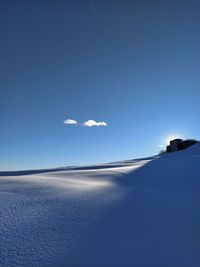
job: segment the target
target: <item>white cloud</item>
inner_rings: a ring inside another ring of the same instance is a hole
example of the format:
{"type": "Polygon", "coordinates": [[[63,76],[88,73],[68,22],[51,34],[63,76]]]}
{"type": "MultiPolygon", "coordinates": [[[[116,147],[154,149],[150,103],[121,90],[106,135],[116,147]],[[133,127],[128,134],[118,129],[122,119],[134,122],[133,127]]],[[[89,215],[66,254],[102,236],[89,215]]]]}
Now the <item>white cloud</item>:
{"type": "Polygon", "coordinates": [[[99,126],[105,126],[103,127],[107,126],[107,123],[103,121],[101,122],[97,122],[94,120],[88,120],[84,122],[83,125],[84,126],[88,127],[99,126]]]}
{"type": "Polygon", "coordinates": [[[65,121],[64,119],[64,124],[66,124],[75,125],[79,123],[75,120],[71,119],[66,119],[65,121]]]}
{"type": "Polygon", "coordinates": [[[164,145],[157,145],[157,147],[162,148],[164,148],[164,145]]]}
{"type": "Polygon", "coordinates": [[[73,125],[79,125],[88,127],[99,126],[97,127],[101,126],[106,127],[107,125],[107,123],[103,121],[99,122],[98,122],[94,120],[88,120],[81,124],[77,121],[73,119],[67,119],[63,121],[64,124],[73,125]]]}

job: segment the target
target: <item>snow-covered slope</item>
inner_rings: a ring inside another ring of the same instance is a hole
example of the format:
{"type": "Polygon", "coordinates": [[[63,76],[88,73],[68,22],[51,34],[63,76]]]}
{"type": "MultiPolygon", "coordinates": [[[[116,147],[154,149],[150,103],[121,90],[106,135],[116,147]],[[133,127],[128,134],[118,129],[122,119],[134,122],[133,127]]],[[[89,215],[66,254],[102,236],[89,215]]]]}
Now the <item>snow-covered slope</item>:
{"type": "Polygon", "coordinates": [[[159,157],[113,163],[85,168],[77,168],[62,170],[46,173],[16,176],[0,176],[0,266],[56,266],[79,267],[175,267],[200,267],[200,143],[197,144],[184,151],[169,154],[159,157]]]}

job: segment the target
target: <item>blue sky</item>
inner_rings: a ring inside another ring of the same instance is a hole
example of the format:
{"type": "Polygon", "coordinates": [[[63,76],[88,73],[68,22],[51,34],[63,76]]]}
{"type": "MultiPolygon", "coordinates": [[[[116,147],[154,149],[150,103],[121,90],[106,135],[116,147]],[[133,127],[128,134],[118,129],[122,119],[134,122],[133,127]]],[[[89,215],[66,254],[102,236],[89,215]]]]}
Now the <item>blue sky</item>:
{"type": "Polygon", "coordinates": [[[54,167],[105,162],[146,156],[156,154],[169,136],[177,136],[200,139],[200,118],[200,74],[200,32],[199,1],[144,1],[117,1],[90,0],[72,1],[1,1],[0,17],[1,33],[0,56],[0,119],[1,123],[0,140],[0,170],[9,170],[54,167]],[[108,125],[88,127],[81,124],[89,120],[104,122],[108,125]],[[79,121],[78,125],[63,124],[68,119],[79,121]]]}

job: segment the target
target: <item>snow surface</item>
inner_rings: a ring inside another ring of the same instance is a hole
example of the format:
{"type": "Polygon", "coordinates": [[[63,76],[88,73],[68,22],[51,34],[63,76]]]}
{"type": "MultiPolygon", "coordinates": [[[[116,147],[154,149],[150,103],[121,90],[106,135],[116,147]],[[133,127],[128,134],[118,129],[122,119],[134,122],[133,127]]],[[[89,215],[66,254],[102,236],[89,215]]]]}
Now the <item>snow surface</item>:
{"type": "Polygon", "coordinates": [[[81,168],[68,168],[46,173],[38,173],[30,175],[0,176],[0,266],[56,266],[81,267],[200,267],[200,145],[199,143],[184,151],[145,159],[132,160],[81,168]]]}

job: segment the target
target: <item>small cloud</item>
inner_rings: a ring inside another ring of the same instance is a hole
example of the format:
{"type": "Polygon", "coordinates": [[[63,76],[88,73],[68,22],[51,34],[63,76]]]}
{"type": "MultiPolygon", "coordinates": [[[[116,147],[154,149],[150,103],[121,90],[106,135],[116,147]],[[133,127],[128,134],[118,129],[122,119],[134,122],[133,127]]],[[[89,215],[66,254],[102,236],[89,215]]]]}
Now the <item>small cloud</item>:
{"type": "Polygon", "coordinates": [[[83,124],[83,126],[89,127],[98,126],[105,126],[103,127],[107,126],[107,123],[103,121],[101,122],[97,122],[94,120],[87,120],[89,121],[85,121],[83,124]]]}
{"type": "Polygon", "coordinates": [[[65,121],[64,119],[64,124],[66,124],[75,125],[79,123],[75,120],[71,119],[66,119],[65,121]]]}
{"type": "Polygon", "coordinates": [[[162,148],[164,148],[164,145],[157,145],[157,147],[162,148]]]}
{"type": "Polygon", "coordinates": [[[67,119],[63,121],[65,125],[66,124],[73,125],[77,125],[89,127],[98,126],[98,127],[101,126],[105,126],[103,127],[107,126],[107,123],[103,121],[99,122],[98,122],[94,120],[88,120],[81,124],[77,121],[73,119],[67,119]]]}

